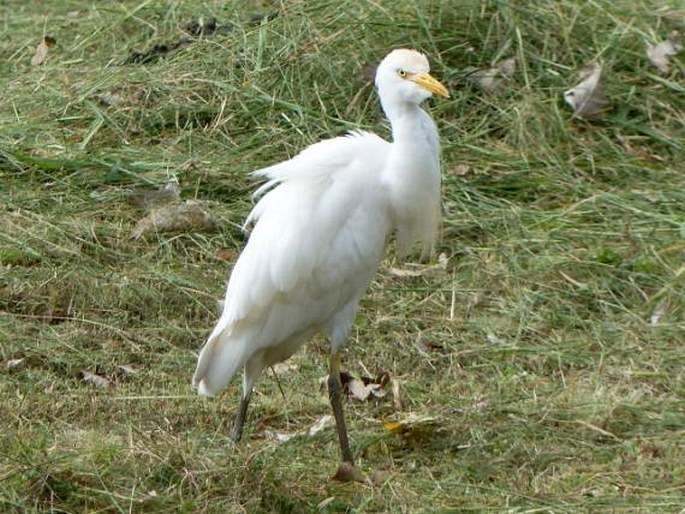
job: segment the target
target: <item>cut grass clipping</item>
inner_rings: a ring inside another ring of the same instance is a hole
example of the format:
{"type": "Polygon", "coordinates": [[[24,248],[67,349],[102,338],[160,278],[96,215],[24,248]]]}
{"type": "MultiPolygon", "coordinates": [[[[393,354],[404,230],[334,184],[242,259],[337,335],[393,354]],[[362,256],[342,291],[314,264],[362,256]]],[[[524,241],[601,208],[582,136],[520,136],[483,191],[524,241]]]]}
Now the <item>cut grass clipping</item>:
{"type": "Polygon", "coordinates": [[[149,512],[407,512],[494,509],[498,510],[679,512],[685,501],[685,418],[683,348],[685,337],[685,108],[683,56],[672,33],[685,31],[682,6],[676,1],[436,2],[280,2],[39,2],[7,0],[1,9],[0,114],[0,511],[149,512]],[[346,405],[352,444],[365,477],[345,485],[329,480],[338,462],[337,440],[319,379],[326,375],[326,343],[319,338],[258,384],[244,442],[233,446],[228,437],[239,393],[237,382],[218,400],[204,401],[189,387],[197,352],[213,324],[229,270],[246,238],[239,228],[251,205],[249,171],[277,161],[323,138],[361,127],[389,137],[368,73],[390,47],[414,47],[429,54],[435,75],[450,85],[452,100],[428,104],[440,128],[443,147],[445,226],[440,261],[424,267],[394,262],[390,252],[361,307],[344,361],[353,384],[346,405]],[[590,115],[568,102],[567,92],[598,94],[602,100],[590,115]],[[163,210],[183,215],[164,225],[155,218],[163,210]],[[599,84],[581,72],[598,69],[599,84]]]}

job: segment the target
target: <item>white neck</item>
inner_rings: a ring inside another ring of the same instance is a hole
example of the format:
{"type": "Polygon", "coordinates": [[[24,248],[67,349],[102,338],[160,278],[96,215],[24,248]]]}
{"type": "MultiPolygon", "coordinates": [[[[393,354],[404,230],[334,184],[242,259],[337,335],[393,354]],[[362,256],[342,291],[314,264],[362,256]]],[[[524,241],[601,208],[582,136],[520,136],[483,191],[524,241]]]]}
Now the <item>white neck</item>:
{"type": "Polygon", "coordinates": [[[429,252],[437,236],[440,214],[440,186],[439,141],[437,129],[431,117],[415,103],[390,101],[383,102],[383,107],[392,127],[393,143],[385,173],[385,180],[390,193],[391,210],[394,214],[394,224],[397,231],[398,253],[401,255],[407,252],[413,243],[419,240],[423,242],[424,252],[429,252]]]}
{"type": "Polygon", "coordinates": [[[437,129],[432,119],[417,103],[391,101],[382,102],[383,109],[392,127],[393,143],[393,151],[402,153],[411,160],[415,158],[431,156],[431,165],[439,166],[435,159],[439,156],[439,139],[437,129]]]}

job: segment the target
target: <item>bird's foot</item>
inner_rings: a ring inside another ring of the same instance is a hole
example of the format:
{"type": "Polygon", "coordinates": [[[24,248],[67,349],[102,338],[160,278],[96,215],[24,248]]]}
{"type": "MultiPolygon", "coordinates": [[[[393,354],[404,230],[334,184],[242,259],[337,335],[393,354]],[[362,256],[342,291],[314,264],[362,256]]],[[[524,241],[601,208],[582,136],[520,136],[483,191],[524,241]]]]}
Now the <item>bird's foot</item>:
{"type": "Polygon", "coordinates": [[[360,469],[353,464],[349,462],[341,462],[335,474],[330,479],[341,482],[359,482],[363,483],[367,482],[367,479],[360,469]]]}

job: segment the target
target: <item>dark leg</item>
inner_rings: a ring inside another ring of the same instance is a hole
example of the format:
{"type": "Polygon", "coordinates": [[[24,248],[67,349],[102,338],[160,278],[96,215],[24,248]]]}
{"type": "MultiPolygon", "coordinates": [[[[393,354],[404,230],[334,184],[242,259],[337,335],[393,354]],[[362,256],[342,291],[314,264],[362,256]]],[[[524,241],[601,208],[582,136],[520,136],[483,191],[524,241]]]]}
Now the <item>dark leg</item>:
{"type": "Polygon", "coordinates": [[[246,395],[245,392],[241,398],[240,402],[236,416],[231,436],[234,441],[237,442],[241,439],[251,394],[250,390],[246,395]]]}
{"type": "Polygon", "coordinates": [[[342,385],[340,375],[340,357],[338,353],[331,353],[330,362],[330,370],[328,380],[329,397],[336,423],[343,461],[354,465],[354,460],[349,443],[342,405],[342,385]]]}

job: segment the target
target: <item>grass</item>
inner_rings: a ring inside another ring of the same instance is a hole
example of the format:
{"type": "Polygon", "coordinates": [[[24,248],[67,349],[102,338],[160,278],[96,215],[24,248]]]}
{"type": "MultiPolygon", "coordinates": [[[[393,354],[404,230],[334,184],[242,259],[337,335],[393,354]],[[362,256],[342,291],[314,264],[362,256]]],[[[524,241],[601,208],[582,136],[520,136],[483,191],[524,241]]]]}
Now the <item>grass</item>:
{"type": "Polygon", "coordinates": [[[685,415],[683,351],[685,336],[685,130],[682,55],[672,58],[672,74],[660,77],[645,58],[645,43],[659,41],[685,22],[666,11],[677,1],[443,2],[244,2],[206,1],[39,2],[7,0],[0,9],[0,122],[0,364],[0,507],[5,512],[392,512],[493,510],[517,512],[610,511],[681,512],[685,503],[685,415]],[[318,338],[292,359],[298,369],[280,375],[285,402],[271,373],[257,387],[244,443],[235,446],[227,439],[240,388],[235,383],[219,401],[199,399],[189,387],[197,352],[214,321],[230,263],[216,256],[239,251],[245,238],[238,228],[251,206],[248,172],[293,154],[319,139],[360,127],[388,135],[371,84],[360,72],[395,46],[413,46],[429,53],[435,74],[451,85],[452,100],[429,102],[443,141],[445,232],[439,251],[448,257],[448,266],[416,277],[397,277],[391,251],[364,300],[344,362],[352,373],[387,371],[401,386],[403,406],[388,398],[346,405],[354,449],[366,474],[383,469],[385,478],[374,485],[330,482],[339,455],[334,429],[281,443],[261,436],[264,427],[281,432],[304,430],[330,410],[317,381],[326,374],[326,344],[318,338]],[[129,235],[142,214],[130,201],[133,194],[156,189],[176,178],[183,199],[200,199],[222,223],[219,232],[188,231],[133,240],[129,235]],[[603,61],[612,109],[604,121],[573,120],[561,94],[577,82],[575,71],[592,60],[603,61]],[[230,33],[207,36],[148,64],[121,65],[133,51],[176,40],[184,23],[211,16],[236,26],[230,33]],[[485,94],[464,80],[463,70],[509,57],[519,59],[515,76],[497,95],[485,94]],[[381,422],[414,414],[434,419],[400,435],[386,432],[381,422]],[[43,33],[58,39],[45,66],[28,64],[43,33]],[[82,380],[84,370],[109,379],[113,386],[101,388],[82,380]],[[465,163],[474,172],[460,177],[452,172],[465,163]],[[270,13],[277,17],[255,24],[252,16],[270,13]]]}

